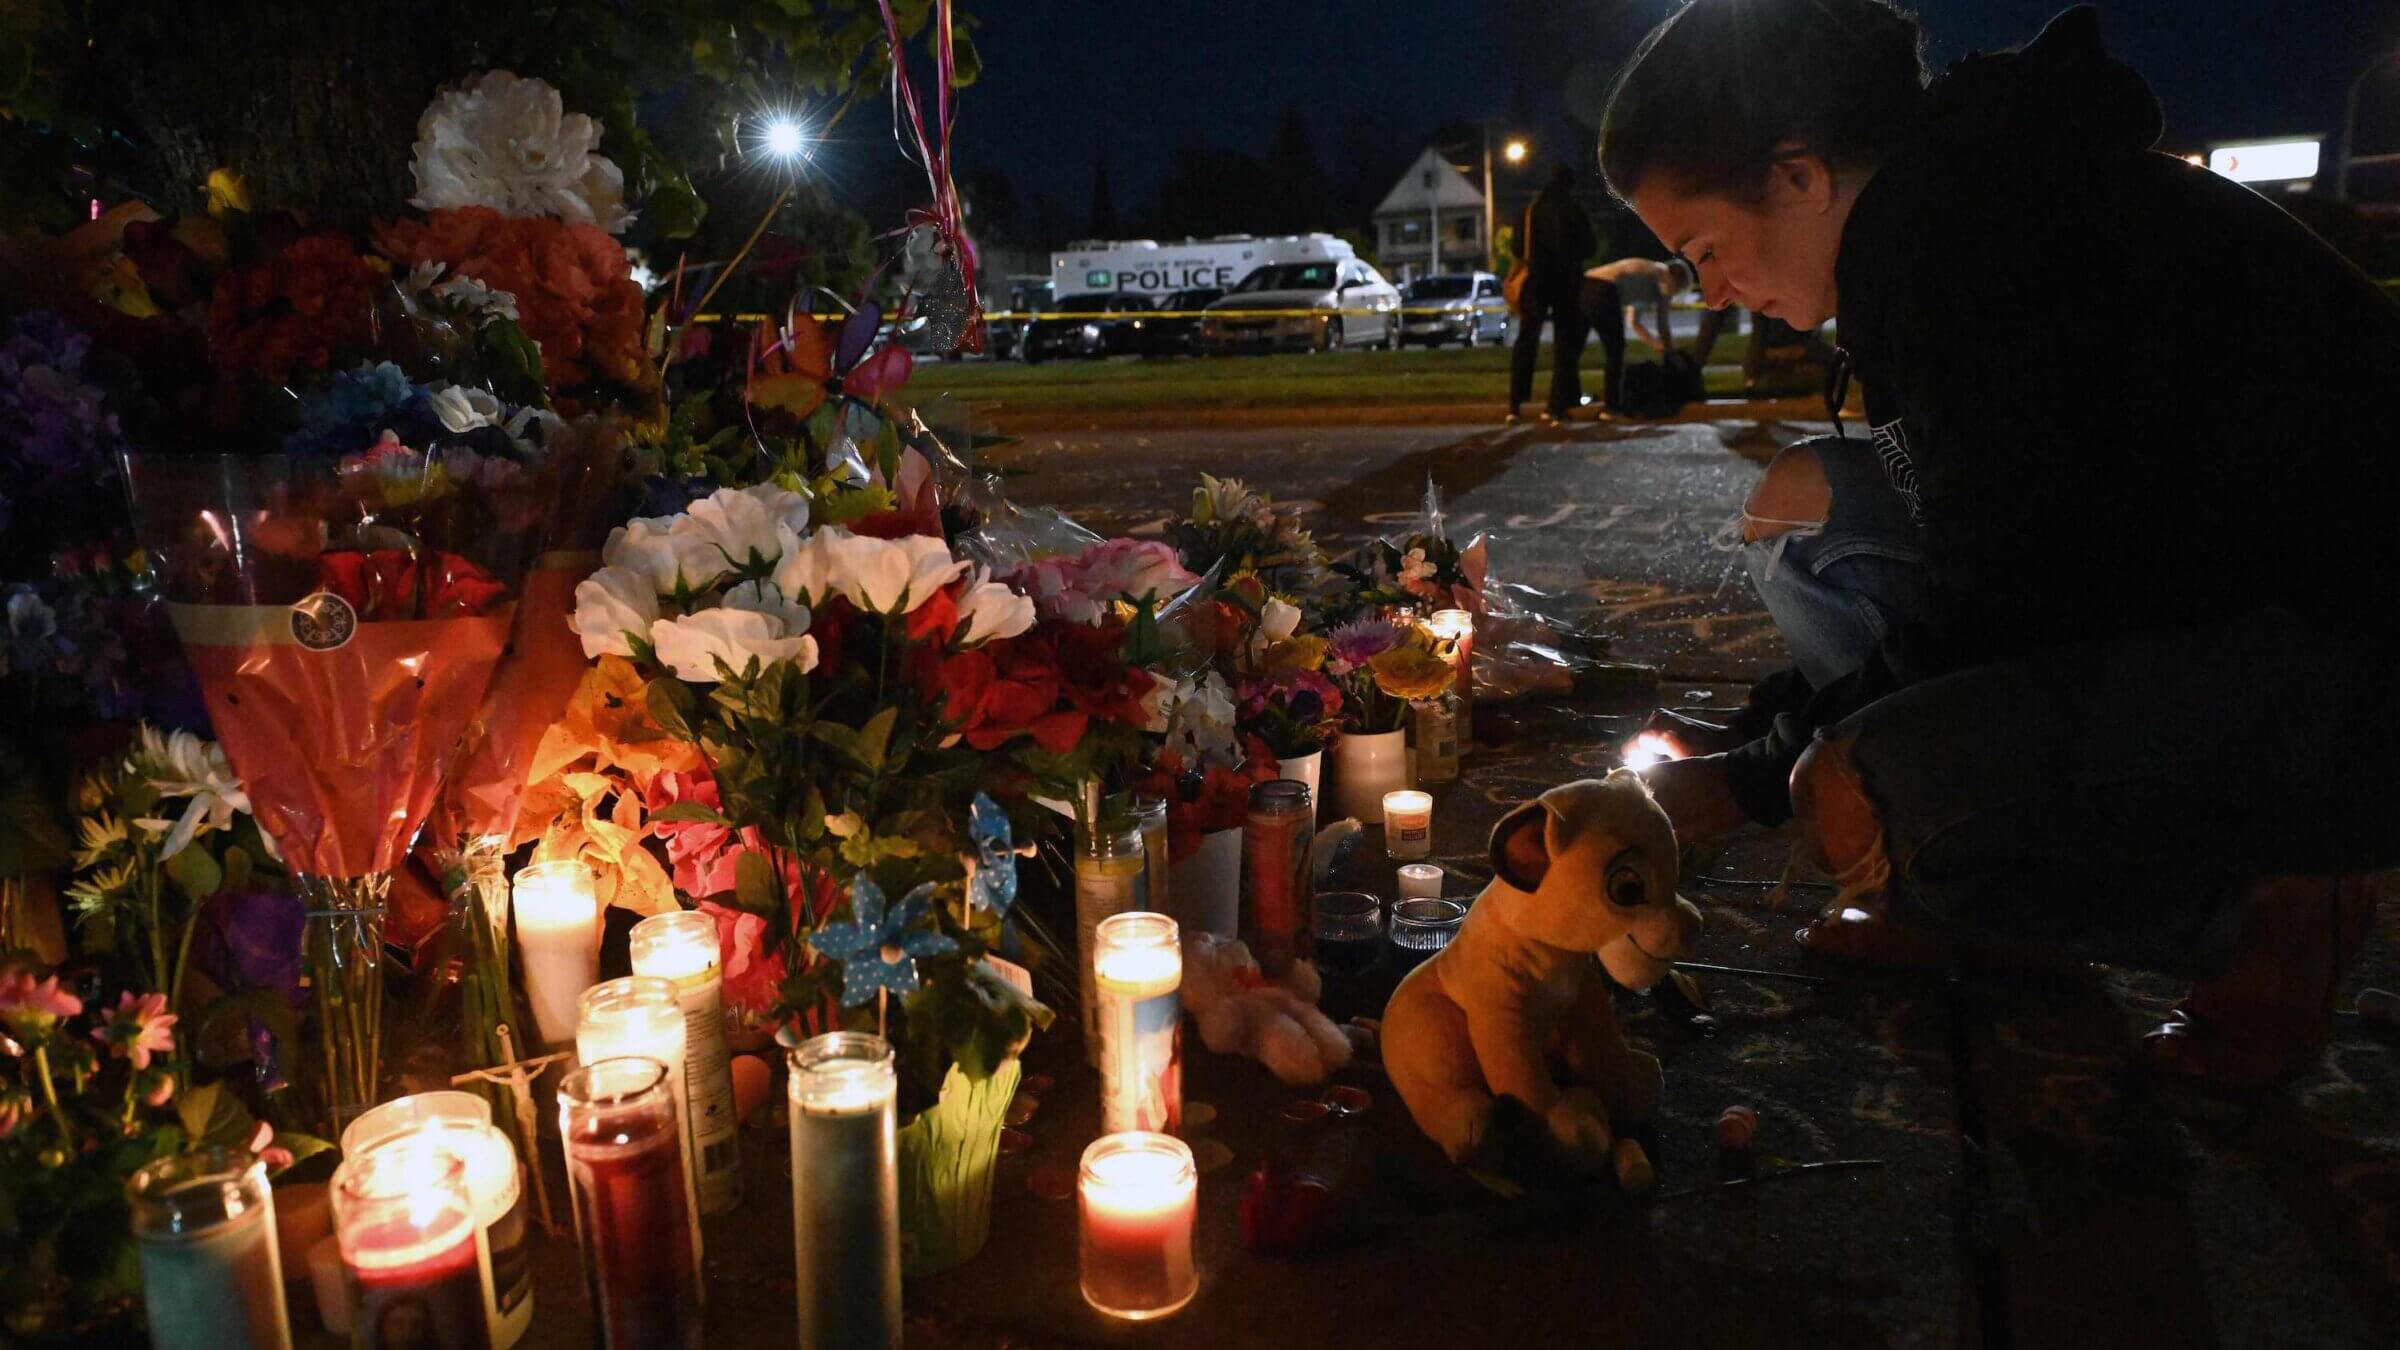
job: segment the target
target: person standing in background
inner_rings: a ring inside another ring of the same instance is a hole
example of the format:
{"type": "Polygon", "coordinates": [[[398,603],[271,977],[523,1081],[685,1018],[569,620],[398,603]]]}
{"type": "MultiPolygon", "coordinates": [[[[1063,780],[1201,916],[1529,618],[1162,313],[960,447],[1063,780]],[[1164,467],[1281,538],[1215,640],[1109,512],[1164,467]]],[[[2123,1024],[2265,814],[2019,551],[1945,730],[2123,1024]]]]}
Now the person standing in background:
{"type": "Polygon", "coordinates": [[[1578,366],[1586,332],[1580,294],[1580,272],[1598,243],[1590,218],[1573,197],[1574,173],[1563,163],[1555,167],[1548,184],[1527,209],[1522,232],[1526,278],[1516,304],[1518,329],[1512,354],[1509,423],[1516,423],[1530,394],[1545,321],[1553,327],[1553,368],[1544,421],[1553,425],[1566,419],[1581,400],[1578,366]]]}

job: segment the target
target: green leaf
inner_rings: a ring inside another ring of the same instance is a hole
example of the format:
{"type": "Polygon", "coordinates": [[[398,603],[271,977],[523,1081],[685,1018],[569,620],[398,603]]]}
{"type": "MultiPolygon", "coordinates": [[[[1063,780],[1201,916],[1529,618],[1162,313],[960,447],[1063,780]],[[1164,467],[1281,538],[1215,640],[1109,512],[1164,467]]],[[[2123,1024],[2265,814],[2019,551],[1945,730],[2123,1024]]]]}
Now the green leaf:
{"type": "Polygon", "coordinates": [[[691,742],[699,740],[691,724],[699,710],[699,701],[694,691],[680,680],[669,676],[661,676],[650,681],[645,689],[645,706],[650,717],[660,728],[680,740],[691,742]]]}
{"type": "Polygon", "coordinates": [[[648,820],[654,824],[665,823],[703,824],[730,827],[734,823],[718,810],[698,801],[681,801],[648,813],[648,820]]]}
{"type": "Polygon", "coordinates": [[[858,754],[869,769],[880,770],[884,765],[891,735],[899,714],[899,708],[895,705],[885,707],[868,720],[858,734],[858,754]]]}
{"type": "Polygon", "coordinates": [[[205,847],[195,842],[188,845],[165,863],[165,872],[188,897],[196,902],[205,900],[216,894],[223,884],[223,872],[215,858],[209,854],[205,847]]]}
{"type": "Polygon", "coordinates": [[[245,849],[237,845],[228,845],[220,862],[223,874],[220,892],[226,894],[240,894],[248,885],[253,872],[253,856],[245,849]]]}
{"type": "Polygon", "coordinates": [[[782,898],[782,882],[764,852],[753,850],[744,852],[737,858],[735,898],[737,906],[747,912],[768,916],[776,914],[782,898]]]}
{"type": "Polygon", "coordinates": [[[809,728],[809,735],[847,759],[862,766],[867,766],[861,734],[856,730],[832,721],[818,721],[809,728]]]}
{"type": "Polygon", "coordinates": [[[299,1044],[296,1018],[289,1004],[273,989],[250,989],[213,1000],[197,1014],[186,1042],[203,1063],[221,1069],[250,1059],[249,1024],[254,1019],[286,1046],[299,1044]]]}
{"type": "Polygon", "coordinates": [[[277,1132],[273,1142],[291,1153],[294,1164],[334,1148],[333,1142],[317,1136],[293,1132],[277,1132]]]}

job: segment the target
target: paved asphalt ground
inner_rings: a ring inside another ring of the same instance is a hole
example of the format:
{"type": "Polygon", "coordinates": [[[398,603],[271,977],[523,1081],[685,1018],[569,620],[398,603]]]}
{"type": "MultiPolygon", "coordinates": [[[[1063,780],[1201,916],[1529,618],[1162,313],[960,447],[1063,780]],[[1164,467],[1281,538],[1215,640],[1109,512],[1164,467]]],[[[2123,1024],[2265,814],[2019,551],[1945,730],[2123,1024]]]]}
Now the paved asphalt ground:
{"type": "MultiPolygon", "coordinates": [[[[1246,1254],[1237,1231],[1242,1179],[1275,1142],[1277,1114],[1295,1097],[1250,1061],[1186,1051],[1194,1144],[1217,1161],[1200,1182],[1200,1297],[1178,1317],[1139,1328],[1104,1322],[1078,1296],[1070,1176],[1097,1120],[1094,1084],[1065,1023],[1035,1041],[1017,1111],[1031,1147],[1004,1161],[987,1252],[953,1273],[908,1284],[911,1347],[1623,1347],[1848,1350],[1852,1347],[2365,1347],[2400,1343],[2400,1080],[2391,1045],[2346,1019],[2325,1062],[2287,1090],[2235,1105],[2158,1089],[2121,1068],[2134,1039],[2180,992],[2173,982],[2124,970],[1960,968],[1878,977],[1811,962],[1789,937],[1822,890],[1771,900],[1788,841],[1755,831],[1686,867],[1681,888],[1708,914],[1701,959],[1775,974],[1702,976],[1706,1018],[1672,995],[1622,999],[1627,1026],[1665,1061],[1667,1094],[1652,1132],[1660,1192],[1639,1204],[1601,1188],[1511,1206],[1487,1195],[1427,1146],[1371,1064],[1346,1075],[1377,1101],[1362,1127],[1369,1160],[1324,1247],[1300,1259],[1246,1254]],[[1740,1101],[1760,1113],[1759,1164],[1856,1163],[1729,1187],[1711,1135],[1718,1112],[1740,1101]]],[[[1124,430],[1036,434],[985,451],[1023,505],[1057,505],[1107,533],[1158,530],[1205,471],[1240,476],[1308,507],[1318,536],[1335,546],[1411,522],[1428,474],[1446,489],[1454,528],[1494,530],[1497,574],[1551,591],[1559,616],[1606,632],[1617,656],[1664,669],[1663,700],[1721,708],[1777,656],[1778,640],[1734,561],[1705,542],[1780,444],[1822,426],[1764,424],[1736,414],[1670,426],[1581,425],[1564,434],[1484,425],[1124,430]]],[[[1554,782],[1606,771],[1617,739],[1653,704],[1644,694],[1486,707],[1462,782],[1437,791],[1435,856],[1468,888],[1490,875],[1482,843],[1498,814],[1554,782]]],[[[774,1200],[790,1183],[782,1129],[761,1126],[741,1138],[752,1206],[707,1223],[710,1344],[788,1344],[792,1299],[790,1230],[774,1200]]],[[[571,1243],[536,1247],[542,1301],[581,1299],[571,1243]]],[[[1372,830],[1345,881],[1389,891],[1390,867],[1372,830]]],[[[538,1318],[528,1347],[577,1344],[579,1319],[538,1318]]],[[[2375,941],[2360,974],[2399,988],[2388,935],[2375,941]]],[[[1037,879],[1021,904],[1056,905],[1037,879]]]]}

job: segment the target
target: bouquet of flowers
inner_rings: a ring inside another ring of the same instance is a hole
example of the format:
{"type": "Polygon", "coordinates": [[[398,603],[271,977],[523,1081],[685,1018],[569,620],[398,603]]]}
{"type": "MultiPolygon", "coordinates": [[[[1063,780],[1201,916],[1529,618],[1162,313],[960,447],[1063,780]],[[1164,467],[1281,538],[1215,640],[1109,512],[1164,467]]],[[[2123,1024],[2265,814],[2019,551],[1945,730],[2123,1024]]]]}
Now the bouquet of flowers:
{"type": "Polygon", "coordinates": [[[1411,701],[1439,695],[1453,683],[1452,665],[1440,652],[1435,640],[1420,625],[1376,617],[1355,620],[1331,632],[1327,641],[1324,672],[1342,692],[1341,725],[1346,733],[1372,734],[1404,729],[1411,701]]]}
{"type": "Polygon", "coordinates": [[[1278,593],[1313,595],[1326,581],[1323,555],[1295,508],[1276,505],[1268,495],[1250,488],[1240,480],[1202,474],[1201,486],[1194,490],[1191,514],[1168,530],[1183,566],[1194,573],[1233,576],[1247,572],[1278,593]]]}

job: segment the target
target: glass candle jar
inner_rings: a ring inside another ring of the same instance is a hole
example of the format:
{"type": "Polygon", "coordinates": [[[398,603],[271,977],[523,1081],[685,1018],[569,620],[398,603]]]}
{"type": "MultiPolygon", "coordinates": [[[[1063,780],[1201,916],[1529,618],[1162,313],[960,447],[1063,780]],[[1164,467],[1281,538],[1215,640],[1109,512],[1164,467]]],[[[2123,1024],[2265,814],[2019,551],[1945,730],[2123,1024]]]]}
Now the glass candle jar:
{"type": "Polygon", "coordinates": [[[245,1149],[214,1148],[157,1159],[137,1170],[127,1183],[126,1194],[137,1247],[151,1344],[164,1350],[288,1350],[291,1345],[271,1193],[263,1165],[245,1149]]]}
{"type": "Polygon", "coordinates": [[[1430,855],[1433,800],[1429,793],[1412,789],[1386,792],[1383,798],[1385,844],[1388,857],[1396,859],[1422,859],[1430,855]]]}
{"type": "Polygon", "coordinates": [[[1136,1132],[1107,1135],[1091,1144],[1083,1155],[1079,1180],[1079,1246],[1082,1290],[1089,1305],[1106,1315],[1131,1320],[1147,1320],[1167,1316],[1186,1306],[1196,1293],[1198,1281],[1193,1239],[1196,1210],[1196,1172],[1192,1152],[1183,1141],[1164,1134],[1136,1132]]]}
{"type": "Polygon", "coordinates": [[[1446,877],[1440,865],[1429,863],[1407,863],[1397,869],[1398,899],[1403,900],[1422,898],[1441,898],[1446,877]]]}
{"type": "Polygon", "coordinates": [[[1381,955],[1383,936],[1381,900],[1377,896],[1362,892],[1323,892],[1315,895],[1311,911],[1317,960],[1329,975],[1360,975],[1372,967],[1381,955]]]}
{"type": "Polygon", "coordinates": [[[663,978],[672,983],[685,1018],[685,1044],[681,1096],[687,1107],[688,1152],[697,1162],[696,1189],[702,1214],[717,1214],[732,1209],[740,1200],[738,1130],[724,1022],[721,952],[715,919],[700,911],[676,911],[651,916],[634,925],[630,935],[630,961],[636,976],[663,978]]]}
{"type": "Polygon", "coordinates": [[[467,1190],[464,1161],[433,1135],[417,1135],[389,1142],[341,1165],[335,1184],[336,1240],[352,1294],[351,1329],[353,1350],[407,1347],[440,1350],[484,1350],[490,1343],[479,1268],[476,1216],[467,1190]]]}
{"type": "Polygon", "coordinates": [[[512,890],[519,953],[525,977],[525,993],[543,1044],[556,1046],[570,1042],[576,1034],[577,999],[597,980],[600,915],[596,878],[591,868],[576,859],[531,864],[517,873],[512,890]]]}
{"type": "Polygon", "coordinates": [[[1148,887],[1150,879],[1147,844],[1137,823],[1125,822],[1114,825],[1079,825],[1076,844],[1075,889],[1079,983],[1088,1061],[1096,1068],[1102,1065],[1102,1043],[1096,1011],[1098,998],[1094,969],[1097,929],[1104,920],[1118,914],[1151,908],[1148,887]]]}
{"type": "Polygon", "coordinates": [[[516,1151],[508,1137],[494,1125],[490,1102],[476,1093],[445,1090],[409,1095],[370,1109],[344,1129],[340,1142],[344,1157],[355,1158],[397,1140],[427,1137],[458,1156],[464,1165],[464,1180],[478,1223],[478,1261],[490,1338],[497,1350],[515,1345],[531,1324],[533,1299],[528,1210],[516,1151]]]}
{"type": "Polygon", "coordinates": [[[699,1268],[704,1255],[696,1184],[698,1168],[689,1127],[691,1106],[683,1091],[686,1045],[686,1019],[673,984],[662,978],[636,975],[608,980],[590,987],[580,1001],[576,1046],[578,1060],[585,1065],[626,1055],[651,1059],[669,1066],[668,1086],[679,1120],[678,1142],[684,1153],[684,1182],[691,1190],[687,1219],[694,1268],[699,1268]]]}
{"type": "Polygon", "coordinates": [[[1242,936],[1264,972],[1279,977],[1295,959],[1307,959],[1312,953],[1307,908],[1311,887],[1313,805],[1307,784],[1295,780],[1279,779],[1252,785],[1243,838],[1242,936]]]}
{"type": "Polygon", "coordinates": [[[1164,796],[1138,793],[1133,800],[1133,813],[1143,840],[1145,854],[1147,893],[1144,908],[1158,913],[1175,914],[1170,891],[1171,860],[1168,803],[1164,796]]]}
{"type": "Polygon", "coordinates": [[[788,1101],[799,1335],[801,1350],[898,1350],[903,1335],[897,1167],[896,1082],[892,1049],[880,1036],[838,1031],[811,1038],[789,1053],[788,1101]]]}
{"type": "Polygon", "coordinates": [[[1102,1130],[1175,1131],[1181,1127],[1180,987],[1182,968],[1178,925],[1163,914],[1136,911],[1109,917],[1097,927],[1094,960],[1097,996],[1095,1017],[1102,1032],[1102,1130]]]}
{"type": "Polygon", "coordinates": [[[1454,939],[1464,919],[1467,907],[1458,901],[1446,899],[1410,899],[1394,905],[1390,926],[1390,941],[1396,958],[1404,971],[1419,964],[1444,948],[1454,939]]]}
{"type": "Polygon", "coordinates": [[[559,1088],[561,1131],[580,1251],[594,1319],[595,1344],[603,1350],[679,1347],[696,1350],[703,1342],[699,1272],[688,1240],[690,1194],[670,1067],[650,1058],[602,1058],[568,1074],[559,1088]]]}
{"type": "Polygon", "coordinates": [[[1471,611],[1453,608],[1436,611],[1428,621],[1428,629],[1450,657],[1454,674],[1452,689],[1458,700],[1455,746],[1461,756],[1472,750],[1474,700],[1472,658],[1475,640],[1475,616],[1471,611]]]}

